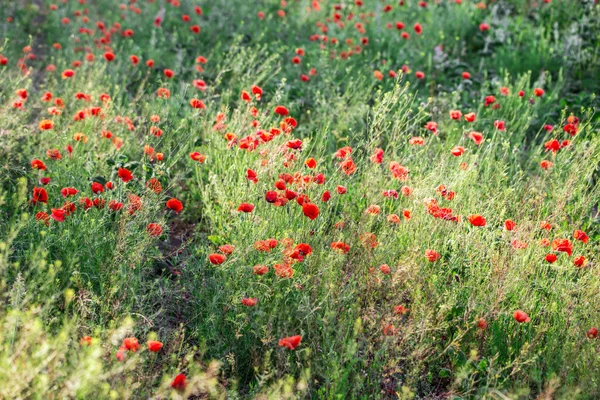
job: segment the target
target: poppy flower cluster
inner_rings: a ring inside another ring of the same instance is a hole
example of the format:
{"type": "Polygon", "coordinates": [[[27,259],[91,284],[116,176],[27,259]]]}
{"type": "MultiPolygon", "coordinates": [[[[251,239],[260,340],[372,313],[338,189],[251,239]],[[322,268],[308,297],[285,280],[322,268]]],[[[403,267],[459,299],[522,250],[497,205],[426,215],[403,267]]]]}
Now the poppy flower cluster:
{"type": "MultiPolygon", "coordinates": [[[[173,64],[166,58],[147,59],[142,48],[123,55],[123,44],[143,38],[148,30],[127,28],[128,13],[142,14],[142,4],[121,5],[121,21],[108,25],[98,20],[92,30],[77,10],[74,19],[62,17],[61,24],[79,28],[74,54],[82,59],[60,64],[55,76],[61,91],[38,93],[22,88],[10,93],[9,112],[20,114],[35,103],[34,138],[44,145],[31,154],[27,207],[35,212],[36,229],[55,232],[92,213],[106,213],[102,222],[128,222],[119,226],[138,226],[148,244],[168,237],[169,225],[162,218],[181,220],[198,209],[196,187],[181,188],[175,169],[182,165],[201,183],[202,201],[210,201],[218,185],[219,223],[227,228],[211,237],[215,248],[201,247],[202,267],[223,277],[235,269],[263,287],[302,292],[305,278],[319,262],[339,262],[347,275],[366,273],[368,286],[374,282],[386,290],[407,278],[389,251],[397,239],[413,264],[439,275],[456,255],[449,247],[420,236],[410,247],[403,244],[416,226],[433,227],[494,246],[498,242],[507,254],[532,253],[531,262],[552,270],[567,260],[577,274],[594,262],[585,225],[565,234],[564,223],[551,215],[546,220],[522,221],[515,215],[502,216],[467,197],[462,171],[475,172],[498,138],[509,140],[520,127],[515,116],[504,111],[510,107],[547,102],[550,93],[541,87],[520,90],[483,84],[472,103],[462,103],[424,115],[396,142],[370,133],[369,142],[357,143],[355,136],[337,133],[353,128],[334,129],[321,150],[306,103],[274,92],[272,82],[258,74],[235,89],[232,102],[219,104],[215,99],[227,97],[220,92],[218,71],[209,71],[213,62],[201,55],[173,64]],[[148,105],[140,114],[117,115],[123,96],[116,92],[103,93],[80,82],[90,72],[81,65],[100,63],[110,76],[125,64],[130,75],[123,78],[139,77],[142,65],[150,90],[148,105]],[[424,187],[422,157],[428,157],[439,143],[442,162],[457,166],[457,176],[443,176],[447,185],[424,187]],[[193,141],[183,142],[174,127],[189,121],[203,131],[193,141]],[[109,155],[94,166],[97,148],[109,155]],[[268,226],[258,237],[246,233],[260,226],[268,226]],[[91,166],[104,171],[106,178],[90,173],[91,166]],[[362,264],[350,272],[344,269],[354,265],[358,253],[362,264]],[[284,221],[286,234],[273,232],[284,221]],[[426,206],[416,209],[413,216],[410,205],[422,203],[426,206]],[[175,123],[173,109],[185,116],[175,123]],[[226,163],[231,179],[222,179],[226,163]],[[73,177],[85,177],[85,185],[73,177]]],[[[402,66],[385,59],[359,66],[368,70],[368,84],[382,90],[404,74],[418,87],[434,88],[433,81],[440,73],[437,68],[411,62],[419,43],[429,43],[437,33],[422,17],[433,4],[421,0],[409,14],[401,11],[405,1],[383,4],[376,14],[365,1],[339,3],[325,10],[324,2],[310,1],[306,11],[318,21],[309,42],[295,45],[285,53],[285,68],[291,68],[303,83],[290,84],[309,99],[316,89],[309,83],[317,74],[316,66],[328,61],[315,58],[322,52],[336,63],[360,58],[374,60],[373,38],[368,36],[380,21],[396,35],[394,47],[409,58],[402,66]]],[[[566,162],[562,155],[573,151],[586,126],[573,114],[552,126],[549,122],[539,131],[545,138],[540,148],[546,159],[539,161],[541,179],[553,179],[551,168],[566,162]]],[[[256,290],[257,285],[242,283],[230,306],[249,320],[266,309],[271,299],[256,290]]],[[[407,298],[394,298],[377,329],[387,337],[401,334],[401,325],[417,313],[407,298]]],[[[189,37],[204,36],[206,29],[200,25],[203,9],[187,5],[176,21],[189,37]]],[[[148,22],[153,35],[161,35],[173,25],[169,17],[180,5],[178,0],[167,0],[169,11],[162,10],[148,22]]],[[[500,314],[505,320],[526,330],[540,317],[526,305],[518,305],[532,314],[512,308],[500,314]]],[[[281,354],[301,348],[303,335],[282,336],[302,331],[294,327],[276,332],[281,354]]],[[[271,16],[286,27],[294,10],[281,0],[280,6],[255,14],[266,25],[271,16]]],[[[125,338],[114,356],[119,362],[143,349],[136,337],[125,338]]],[[[478,73],[454,69],[451,77],[461,88],[480,83],[478,73]]],[[[477,16],[474,28],[478,38],[490,37],[496,30],[477,16]]],[[[171,381],[172,389],[184,391],[190,384],[182,372],[171,381]]],[[[472,324],[484,332],[495,317],[489,314],[472,324]]],[[[441,43],[432,48],[434,59],[444,60],[447,51],[441,43]]],[[[148,352],[160,352],[164,343],[150,339],[146,344],[148,352]]],[[[24,72],[35,57],[29,47],[20,67],[24,72]]],[[[91,347],[96,340],[87,335],[79,343],[91,347]]],[[[585,333],[590,340],[599,334],[593,327],[585,333]]],[[[59,52],[66,44],[54,43],[52,52],[59,52]]],[[[45,70],[49,75],[58,68],[51,65],[45,70]]],[[[0,54],[0,66],[9,62],[0,54]]],[[[330,112],[325,106],[315,114],[330,112]]],[[[423,107],[423,114],[435,108],[423,107]]]]}
{"type": "MultiPolygon", "coordinates": [[[[142,348],[137,338],[133,337],[127,337],[123,339],[123,340],[118,350],[115,354],[115,358],[120,362],[125,361],[128,352],[135,353],[142,348]]],[[[163,348],[163,343],[159,341],[153,340],[148,340],[146,345],[148,351],[155,353],[159,352],[163,348]]],[[[87,336],[82,339],[82,343],[91,344],[91,338],[87,336]]]]}

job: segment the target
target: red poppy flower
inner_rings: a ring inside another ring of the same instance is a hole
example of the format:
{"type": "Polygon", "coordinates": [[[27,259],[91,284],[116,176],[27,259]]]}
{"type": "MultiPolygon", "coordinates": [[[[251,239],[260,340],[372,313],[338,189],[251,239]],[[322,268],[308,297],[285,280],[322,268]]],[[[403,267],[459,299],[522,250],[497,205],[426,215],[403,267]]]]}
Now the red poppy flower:
{"type": "Polygon", "coordinates": [[[48,169],[47,168],[43,161],[42,161],[38,159],[34,159],[33,161],[32,159],[31,165],[32,169],[44,170],[48,169]]]}
{"type": "Polygon", "coordinates": [[[118,171],[118,175],[122,180],[124,183],[131,181],[133,178],[132,172],[125,168],[119,168],[118,171]]]}
{"type": "Polygon", "coordinates": [[[462,116],[462,112],[459,110],[452,110],[451,109],[450,114],[451,119],[456,120],[460,120],[460,119],[462,116]]]}
{"type": "Polygon", "coordinates": [[[471,113],[465,114],[464,117],[467,122],[474,122],[476,118],[476,114],[472,112],[471,113]]]}
{"type": "Polygon", "coordinates": [[[294,271],[290,265],[286,263],[281,263],[283,264],[275,264],[273,267],[274,270],[276,275],[281,278],[289,278],[293,277],[294,273],[294,271]]]}
{"type": "Polygon", "coordinates": [[[219,252],[220,250],[223,254],[228,255],[232,254],[235,249],[235,246],[228,244],[220,246],[219,247],[219,252]]]}
{"type": "Polygon", "coordinates": [[[257,265],[253,267],[253,273],[257,275],[263,275],[267,273],[268,273],[269,267],[265,265],[257,265]]]}
{"type": "Polygon", "coordinates": [[[272,203],[276,203],[278,200],[278,196],[277,192],[273,191],[267,191],[265,195],[265,198],[267,202],[272,203]]]}
{"type": "Polygon", "coordinates": [[[598,335],[598,329],[594,327],[593,327],[589,329],[586,334],[588,338],[593,339],[597,337],[598,335]]]}
{"type": "Polygon", "coordinates": [[[376,205],[371,205],[366,209],[365,213],[373,215],[379,215],[381,210],[380,206],[376,205]]]}
{"type": "Polygon", "coordinates": [[[268,252],[272,251],[271,250],[271,248],[266,240],[259,240],[254,243],[254,248],[259,251],[268,252]]]}
{"type": "Polygon", "coordinates": [[[274,112],[279,115],[284,116],[288,115],[289,113],[288,109],[285,107],[280,105],[275,107],[274,112]]]}
{"type": "Polygon", "coordinates": [[[496,120],[494,123],[494,127],[499,130],[504,131],[506,131],[506,125],[504,121],[500,120],[496,120]]]}
{"type": "Polygon", "coordinates": [[[44,222],[48,227],[49,223],[49,220],[50,216],[45,212],[41,211],[37,213],[36,214],[35,216],[36,220],[44,222]]]}
{"type": "Polygon", "coordinates": [[[187,385],[187,380],[185,375],[183,374],[178,374],[171,383],[171,387],[174,389],[182,391],[183,390],[184,390],[187,385]]]}
{"type": "Polygon", "coordinates": [[[352,154],[353,150],[351,147],[347,146],[346,146],[339,149],[335,152],[335,156],[336,158],[343,159],[352,154]]]}
{"type": "Polygon", "coordinates": [[[226,260],[226,256],[222,254],[216,253],[214,253],[209,255],[209,260],[211,264],[216,265],[221,265],[226,260]]]}
{"type": "Polygon", "coordinates": [[[431,249],[427,249],[425,252],[425,258],[430,262],[434,262],[440,259],[441,257],[441,255],[436,251],[431,249]]]}
{"type": "Polygon", "coordinates": [[[282,179],[278,179],[275,183],[274,187],[280,190],[284,190],[287,188],[286,181],[282,179]]]}
{"type": "Polygon", "coordinates": [[[101,184],[97,182],[93,182],[91,185],[91,189],[94,194],[98,194],[103,192],[104,190],[104,186],[101,184]]]}
{"type": "Polygon", "coordinates": [[[256,298],[245,298],[241,300],[242,305],[249,307],[252,307],[256,305],[258,301],[258,299],[256,298]]]}
{"type": "Polygon", "coordinates": [[[485,330],[487,327],[487,323],[485,319],[481,318],[480,318],[477,323],[478,328],[482,330],[485,330]]]}
{"type": "Polygon", "coordinates": [[[81,198],[80,197],[79,202],[85,210],[87,210],[93,207],[93,203],[92,200],[86,197],[85,198],[81,198]]]}
{"type": "Polygon", "coordinates": [[[570,257],[572,255],[573,247],[572,243],[567,239],[563,239],[557,238],[552,242],[552,246],[553,250],[567,253],[570,257]]]}
{"type": "Polygon", "coordinates": [[[83,345],[91,346],[93,340],[91,336],[85,336],[80,339],[80,344],[83,345]]]}
{"type": "Polygon", "coordinates": [[[384,327],[383,332],[384,336],[393,336],[397,333],[397,329],[391,324],[389,324],[384,327]]]}
{"type": "Polygon", "coordinates": [[[547,221],[541,221],[540,224],[541,229],[548,230],[548,231],[552,230],[552,228],[551,224],[547,221]]]}
{"type": "Polygon", "coordinates": [[[297,150],[301,150],[302,148],[302,141],[299,139],[295,139],[287,142],[287,147],[291,149],[297,150]]]}
{"type": "Polygon", "coordinates": [[[39,129],[44,130],[49,130],[53,129],[54,126],[52,121],[50,120],[43,120],[38,124],[39,129]]]}
{"type": "Polygon", "coordinates": [[[514,221],[510,220],[506,220],[504,224],[507,231],[512,231],[516,228],[516,224],[514,221]]]}
{"type": "Polygon", "coordinates": [[[96,198],[93,200],[93,204],[96,208],[101,209],[103,208],[105,204],[105,200],[104,199],[96,198]]]}
{"type": "Polygon", "coordinates": [[[308,168],[312,169],[316,168],[317,164],[316,160],[313,158],[308,158],[305,162],[305,164],[308,168]]]}
{"type": "Polygon", "coordinates": [[[350,157],[340,163],[340,167],[343,173],[349,176],[354,174],[357,170],[357,167],[352,158],[351,159],[350,157]]]}
{"type": "Polygon", "coordinates": [[[160,351],[163,346],[163,343],[159,342],[161,341],[149,340],[147,343],[148,350],[152,352],[156,352],[160,351]]]}
{"type": "Polygon", "coordinates": [[[64,79],[70,78],[74,76],[75,72],[74,70],[70,69],[66,69],[62,72],[61,77],[64,79]]]}
{"type": "Polygon", "coordinates": [[[263,95],[263,89],[255,85],[253,85],[251,89],[252,92],[257,100],[261,100],[262,95],[263,95]]]}
{"type": "Polygon", "coordinates": [[[123,340],[123,347],[125,347],[125,349],[133,352],[137,352],[140,348],[141,347],[139,343],[137,338],[133,337],[128,337],[123,340]]]}
{"type": "Polygon", "coordinates": [[[580,230],[576,230],[573,235],[574,238],[586,244],[588,243],[589,238],[587,234],[584,231],[580,230]]]}
{"type": "Polygon", "coordinates": [[[206,82],[205,81],[200,79],[195,79],[197,80],[193,80],[192,83],[197,89],[201,91],[205,91],[207,88],[206,82]]]}
{"type": "Polygon", "coordinates": [[[381,164],[383,161],[384,154],[384,150],[379,148],[378,147],[370,158],[370,161],[376,164],[381,164]]]}
{"type": "MultiPolygon", "coordinates": [[[[146,186],[149,189],[153,191],[157,194],[161,193],[162,191],[162,186],[160,182],[155,178],[151,178],[151,179],[147,181],[146,186]]],[[[111,189],[112,185],[112,182],[108,182],[106,185],[107,189],[111,189]],[[110,183],[111,187],[108,187],[110,183]]]]}
{"type": "Polygon", "coordinates": [[[476,226],[481,227],[486,226],[486,218],[480,215],[470,215],[468,218],[469,222],[474,226],[476,226]]]}
{"type": "Polygon", "coordinates": [[[237,210],[241,212],[248,213],[252,212],[253,211],[255,206],[253,204],[249,203],[241,203],[237,210]]]}
{"type": "Polygon", "coordinates": [[[45,203],[49,202],[48,201],[48,196],[47,192],[44,188],[40,188],[36,187],[33,190],[33,194],[32,203],[35,204],[38,202],[45,203]]]}
{"type": "Polygon", "coordinates": [[[314,220],[319,214],[319,209],[317,205],[310,203],[306,203],[302,204],[303,214],[309,218],[309,219],[314,220]]]}
{"type": "Polygon", "coordinates": [[[485,97],[485,107],[487,107],[491,104],[495,103],[496,101],[496,100],[495,96],[491,95],[485,97]]]}
{"type": "Polygon", "coordinates": [[[384,264],[379,267],[380,272],[384,274],[385,275],[389,275],[391,272],[391,268],[386,264],[384,264]]]}
{"type": "Polygon", "coordinates": [[[199,109],[205,109],[206,107],[206,105],[200,100],[196,98],[194,98],[190,100],[190,105],[192,108],[199,109]]]}
{"type": "Polygon", "coordinates": [[[394,307],[394,313],[400,315],[402,315],[408,313],[409,310],[404,306],[402,305],[398,305],[394,307]]]}
{"type": "Polygon", "coordinates": [[[295,246],[294,250],[298,252],[300,255],[305,256],[311,254],[313,250],[312,249],[310,245],[306,243],[299,243],[299,244],[295,246]]]}
{"type": "Polygon", "coordinates": [[[576,257],[575,257],[573,262],[576,267],[581,268],[585,266],[587,261],[585,256],[578,256],[576,257]]]}
{"type": "Polygon", "coordinates": [[[469,135],[469,136],[473,141],[476,144],[474,145],[479,145],[483,142],[484,138],[484,136],[479,132],[471,132],[469,135]]]}
{"type": "Polygon", "coordinates": [[[114,53],[108,51],[104,53],[104,58],[109,62],[113,61],[115,58],[115,57],[114,53]]]}
{"type": "Polygon", "coordinates": [[[381,193],[384,197],[398,199],[399,195],[397,191],[393,189],[389,189],[391,190],[385,190],[381,193]]]}
{"type": "Polygon", "coordinates": [[[279,346],[284,347],[290,350],[293,350],[298,347],[298,346],[301,342],[302,338],[300,335],[295,335],[297,336],[294,336],[283,338],[279,340],[279,346]]]}
{"type": "Polygon", "coordinates": [[[116,353],[115,356],[116,359],[120,362],[124,361],[126,357],[125,350],[122,346],[116,353]]]}
{"type": "Polygon", "coordinates": [[[518,310],[514,312],[513,316],[516,321],[520,323],[529,322],[530,322],[530,318],[525,312],[521,310],[518,310]]]}
{"type": "Polygon", "coordinates": [[[162,233],[162,228],[159,224],[155,223],[149,223],[146,228],[147,231],[149,235],[154,236],[160,236],[162,233]]]}
{"type": "Polygon", "coordinates": [[[553,139],[546,142],[545,141],[544,147],[547,151],[551,151],[554,153],[558,152],[560,150],[561,146],[559,141],[555,139],[553,139]]]}
{"type": "Polygon", "coordinates": [[[198,152],[193,152],[189,155],[191,159],[198,162],[199,163],[203,163],[205,160],[205,156],[198,152]]]}
{"type": "Polygon", "coordinates": [[[576,124],[568,123],[570,124],[566,124],[563,128],[563,131],[571,135],[571,136],[575,136],[577,133],[578,129],[576,124]]]}
{"type": "Polygon", "coordinates": [[[345,243],[340,241],[336,241],[331,243],[331,248],[340,252],[344,254],[346,254],[349,252],[350,248],[350,246],[349,245],[345,243]]]}
{"type": "Polygon", "coordinates": [[[387,219],[388,222],[394,224],[400,224],[401,222],[401,221],[400,217],[396,214],[389,214],[386,219],[387,219]]]}
{"type": "Polygon", "coordinates": [[[247,102],[250,102],[251,100],[250,94],[247,91],[243,90],[242,89],[241,95],[241,99],[247,102]]]}
{"type": "Polygon", "coordinates": [[[61,188],[61,193],[64,198],[72,196],[78,193],[78,190],[74,188],[71,188],[67,187],[62,189],[61,188]]]}
{"type": "Polygon", "coordinates": [[[116,211],[117,211],[123,208],[124,204],[115,200],[110,200],[108,205],[111,210],[116,211]]]}
{"type": "Polygon", "coordinates": [[[166,98],[166,99],[170,98],[171,93],[170,92],[167,88],[161,88],[157,89],[157,96],[160,98],[166,98]]]}
{"type": "Polygon", "coordinates": [[[551,162],[547,160],[542,160],[540,163],[540,167],[545,170],[547,170],[553,167],[554,164],[551,162]]]}
{"type": "Polygon", "coordinates": [[[545,260],[549,263],[553,263],[557,260],[557,256],[555,254],[551,253],[550,253],[545,256],[545,260]]]}
{"type": "Polygon", "coordinates": [[[177,214],[183,210],[183,206],[182,202],[175,198],[170,198],[166,203],[166,207],[176,212],[176,214],[177,214]]]}

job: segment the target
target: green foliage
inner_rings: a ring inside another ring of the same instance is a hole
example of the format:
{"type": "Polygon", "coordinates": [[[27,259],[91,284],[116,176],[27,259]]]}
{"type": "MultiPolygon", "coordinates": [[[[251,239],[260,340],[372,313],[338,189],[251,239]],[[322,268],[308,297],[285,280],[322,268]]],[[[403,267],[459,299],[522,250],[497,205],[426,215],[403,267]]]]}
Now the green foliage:
{"type": "Polygon", "coordinates": [[[107,0],[55,2],[40,0],[3,4],[1,18],[0,85],[0,398],[331,398],[596,398],[600,396],[598,340],[585,334],[599,324],[598,291],[600,141],[598,116],[600,8],[594,1],[429,1],[425,8],[415,2],[339,1],[291,1],[131,2],[121,5],[107,0]],[[285,177],[287,187],[320,207],[317,219],[306,218],[299,199],[281,200],[286,191],[273,185],[285,177]],[[560,237],[574,243],[572,257],[549,244],[560,237]],[[459,218],[435,218],[431,198],[459,218]],[[283,104],[297,123],[293,128],[272,110],[283,104]],[[301,334],[301,344],[292,351],[281,346],[279,340],[301,334]],[[140,350],[122,350],[125,337],[139,338],[140,350]],[[394,177],[390,161],[408,168],[407,178],[394,177]],[[544,145],[554,139],[571,143],[552,153],[544,145]],[[181,213],[164,207],[171,197],[183,201],[181,213]],[[476,227],[467,220],[476,213],[486,217],[486,226],[476,227]],[[260,136],[256,150],[240,148],[245,139],[260,136]],[[188,379],[181,391],[170,385],[180,372],[188,379]],[[343,173],[342,160],[354,160],[356,173],[343,173]],[[34,201],[34,187],[48,192],[48,201],[34,201]],[[512,313],[524,310],[532,320],[518,324],[512,313]],[[281,204],[269,204],[264,194],[276,190],[281,204]],[[347,254],[331,249],[333,241],[350,245],[347,254]],[[164,344],[156,354],[145,345],[150,339],[164,344]],[[56,209],[69,211],[62,222],[50,217],[56,209]],[[575,229],[587,232],[587,244],[573,238],[575,229]],[[237,211],[242,202],[256,206],[250,214],[237,211]],[[276,265],[291,267],[294,276],[282,276],[276,265]],[[221,265],[209,261],[215,253],[227,254],[221,265]],[[295,250],[299,243],[311,245],[310,255],[295,250]],[[383,150],[383,163],[371,161],[376,149],[383,150]],[[432,263],[424,255],[430,248],[440,254],[432,263]],[[587,257],[583,268],[573,265],[576,256],[587,257]],[[31,168],[35,158],[44,162],[46,170],[31,168]],[[121,179],[121,168],[134,174],[131,181],[121,179]],[[257,275],[254,266],[269,266],[269,273],[257,275]],[[191,108],[193,98],[201,99],[206,108],[191,108]],[[504,229],[505,220],[516,221],[517,230],[504,229]],[[263,89],[260,100],[251,92],[254,84],[263,89]],[[352,147],[351,155],[335,155],[344,146],[352,147]],[[52,120],[52,129],[40,129],[41,120],[52,120]],[[276,239],[277,243],[267,250],[260,241],[276,239]],[[259,299],[253,307],[242,305],[242,299],[259,299]],[[62,188],[76,188],[75,196],[61,194],[62,188]],[[544,260],[549,252],[558,255],[554,264],[544,260]],[[473,132],[483,134],[483,143],[475,144],[473,132]],[[576,135],[564,130],[568,123],[576,125],[576,135]],[[293,139],[301,139],[301,149],[291,149],[293,139]],[[116,55],[112,62],[103,57],[109,49],[116,55]],[[468,123],[463,115],[473,112],[477,119],[468,123]],[[249,168],[257,173],[257,182],[248,179],[249,168]],[[193,24],[202,26],[199,35],[189,31],[193,24]],[[92,192],[92,183],[102,184],[102,192],[92,192]],[[462,111],[458,119],[448,116],[452,110],[462,111]]]}

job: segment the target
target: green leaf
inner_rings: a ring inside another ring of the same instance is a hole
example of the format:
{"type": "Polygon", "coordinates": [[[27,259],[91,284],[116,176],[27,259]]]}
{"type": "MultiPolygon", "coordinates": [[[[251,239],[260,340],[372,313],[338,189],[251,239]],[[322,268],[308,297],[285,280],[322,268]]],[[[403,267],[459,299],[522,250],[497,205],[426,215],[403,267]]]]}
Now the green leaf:
{"type": "Polygon", "coordinates": [[[218,244],[223,241],[223,238],[218,235],[211,235],[206,238],[214,244],[218,244]]]}
{"type": "Polygon", "coordinates": [[[129,162],[124,165],[125,168],[132,170],[136,169],[141,163],[138,161],[131,161],[133,162],[129,162]]]}
{"type": "Polygon", "coordinates": [[[440,378],[448,378],[452,375],[450,370],[445,368],[442,368],[439,372],[439,374],[438,374],[440,378]]]}
{"type": "Polygon", "coordinates": [[[106,184],[107,180],[102,176],[96,176],[96,177],[91,178],[92,182],[96,182],[101,184],[104,185],[106,184]]]}

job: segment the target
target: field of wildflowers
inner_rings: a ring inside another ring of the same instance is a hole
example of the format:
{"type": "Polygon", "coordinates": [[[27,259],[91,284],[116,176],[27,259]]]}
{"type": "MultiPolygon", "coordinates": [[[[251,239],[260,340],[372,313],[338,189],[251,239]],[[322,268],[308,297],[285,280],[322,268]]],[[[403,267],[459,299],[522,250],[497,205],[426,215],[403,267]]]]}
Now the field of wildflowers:
{"type": "Polygon", "coordinates": [[[600,399],[600,119],[597,114],[600,86],[600,4],[595,0],[9,0],[0,5],[0,291],[0,399],[367,399],[600,399]]]}

